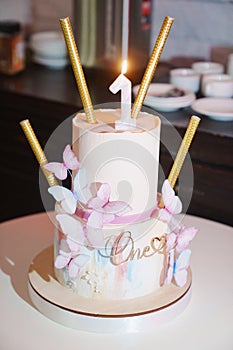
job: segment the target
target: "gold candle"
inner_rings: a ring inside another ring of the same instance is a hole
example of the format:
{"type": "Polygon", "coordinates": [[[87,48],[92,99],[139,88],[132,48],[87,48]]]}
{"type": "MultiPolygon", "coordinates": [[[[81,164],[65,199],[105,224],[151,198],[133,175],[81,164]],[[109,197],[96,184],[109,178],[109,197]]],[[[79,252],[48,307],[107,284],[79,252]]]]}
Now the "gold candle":
{"type": "Polygon", "coordinates": [[[137,94],[135,101],[132,108],[131,117],[133,118],[137,118],[140,111],[148,90],[150,84],[153,77],[162,52],[164,46],[170,31],[172,25],[174,20],[175,19],[167,16],[165,18],[161,28],[156,42],[150,58],[137,94]]]}
{"type": "Polygon", "coordinates": [[[192,116],[189,122],[189,124],[181,144],[174,162],[171,170],[168,177],[168,180],[172,188],[174,188],[176,182],[183,164],[186,156],[190,147],[192,141],[195,134],[200,121],[200,118],[196,116],[192,116]]]}
{"type": "Polygon", "coordinates": [[[84,75],[81,63],[76,44],[74,38],[70,21],[68,17],[60,20],[60,22],[66,43],[72,66],[76,81],[82,102],[87,119],[88,123],[97,123],[93,113],[93,108],[91,100],[84,75]]]}
{"type": "Polygon", "coordinates": [[[44,165],[48,163],[47,159],[43,151],[35,134],[28,119],[21,121],[20,124],[24,133],[39,164],[50,186],[58,185],[58,184],[53,174],[44,168],[44,165]]]}

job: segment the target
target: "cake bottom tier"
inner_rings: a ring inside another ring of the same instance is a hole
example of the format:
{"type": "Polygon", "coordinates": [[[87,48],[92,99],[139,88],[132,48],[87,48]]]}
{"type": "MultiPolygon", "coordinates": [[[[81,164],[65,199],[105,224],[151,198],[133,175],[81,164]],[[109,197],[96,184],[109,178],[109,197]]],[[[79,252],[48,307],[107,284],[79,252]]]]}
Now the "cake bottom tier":
{"type": "Polygon", "coordinates": [[[72,291],[64,287],[56,280],[53,267],[53,247],[51,246],[38,253],[31,263],[29,270],[29,293],[32,301],[39,311],[49,318],[68,327],[84,331],[104,333],[125,332],[133,332],[146,330],[149,328],[153,328],[173,319],[183,311],[188,304],[191,294],[191,271],[189,268],[187,281],[184,287],[178,287],[173,284],[165,285],[155,292],[142,297],[128,300],[113,301],[109,300],[92,300],[81,297],[72,291]]]}

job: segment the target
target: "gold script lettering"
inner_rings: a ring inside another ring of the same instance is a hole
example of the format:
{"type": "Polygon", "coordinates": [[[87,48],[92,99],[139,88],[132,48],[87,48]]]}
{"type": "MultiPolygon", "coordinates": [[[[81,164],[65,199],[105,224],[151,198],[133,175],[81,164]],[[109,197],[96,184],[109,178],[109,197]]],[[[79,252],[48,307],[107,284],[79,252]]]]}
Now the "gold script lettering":
{"type": "Polygon", "coordinates": [[[132,260],[136,258],[138,260],[151,257],[157,254],[164,254],[164,249],[166,245],[166,238],[165,234],[160,237],[153,237],[150,242],[150,244],[141,249],[139,248],[135,248],[135,244],[130,231],[124,231],[118,235],[114,241],[110,237],[106,242],[104,252],[99,251],[100,255],[106,258],[109,258],[112,264],[117,266],[132,260]]]}
{"type": "Polygon", "coordinates": [[[163,251],[164,248],[166,244],[166,237],[165,235],[160,237],[155,237],[151,239],[151,245],[152,249],[156,252],[160,252],[163,251]],[[155,243],[158,243],[158,245],[155,245],[155,243]]]}

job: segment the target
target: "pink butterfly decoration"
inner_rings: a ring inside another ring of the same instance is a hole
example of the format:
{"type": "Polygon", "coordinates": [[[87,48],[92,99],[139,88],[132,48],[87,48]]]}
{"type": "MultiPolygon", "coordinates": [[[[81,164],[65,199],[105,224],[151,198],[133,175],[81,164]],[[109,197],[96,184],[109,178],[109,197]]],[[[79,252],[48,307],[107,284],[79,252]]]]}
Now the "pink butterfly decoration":
{"type": "Polygon", "coordinates": [[[180,252],[186,249],[195,236],[198,231],[197,227],[192,227],[186,228],[182,226],[180,226],[176,232],[173,232],[167,235],[167,239],[166,250],[167,254],[171,249],[175,248],[176,252],[180,252]]]}
{"type": "Polygon", "coordinates": [[[71,145],[67,145],[63,153],[63,161],[62,163],[56,162],[51,162],[45,165],[44,166],[45,169],[54,173],[57,178],[61,180],[63,180],[67,178],[67,171],[68,169],[72,170],[76,170],[79,166],[79,162],[77,158],[71,149],[71,145]]]}
{"type": "Polygon", "coordinates": [[[109,201],[110,195],[110,187],[108,183],[103,183],[97,192],[96,196],[90,199],[87,204],[89,209],[93,209],[87,221],[87,225],[96,228],[102,228],[103,225],[109,223],[115,219],[115,217],[120,216],[132,209],[128,204],[122,201],[109,201]]]}
{"type": "Polygon", "coordinates": [[[186,249],[189,245],[189,244],[193,239],[198,231],[199,230],[195,227],[191,227],[187,228],[181,227],[183,228],[180,228],[178,233],[177,234],[177,240],[176,251],[179,252],[180,252],[186,249]]]}
{"type": "Polygon", "coordinates": [[[60,249],[58,254],[55,260],[55,266],[57,269],[61,269],[65,267],[68,267],[68,273],[70,278],[76,278],[79,273],[81,268],[87,263],[90,258],[90,256],[88,253],[87,249],[84,247],[71,250],[66,241],[62,241],[61,247],[64,249],[60,249]]]}
{"type": "Polygon", "coordinates": [[[173,276],[175,281],[178,286],[182,287],[186,284],[188,274],[187,270],[189,266],[189,262],[191,254],[191,250],[187,249],[184,249],[178,256],[176,260],[175,259],[174,254],[175,256],[174,250],[171,251],[169,257],[169,266],[168,268],[166,281],[168,284],[171,283],[173,276]]]}
{"type": "Polygon", "coordinates": [[[162,196],[164,204],[164,208],[160,209],[159,214],[159,219],[165,221],[169,223],[171,220],[173,215],[175,215],[181,213],[182,209],[182,204],[178,196],[176,196],[174,191],[170,185],[169,181],[165,180],[162,187],[162,196]]]}
{"type": "Polygon", "coordinates": [[[174,248],[176,245],[176,239],[177,237],[175,233],[173,232],[166,235],[166,251],[167,255],[170,251],[170,250],[174,249],[174,248]]]}

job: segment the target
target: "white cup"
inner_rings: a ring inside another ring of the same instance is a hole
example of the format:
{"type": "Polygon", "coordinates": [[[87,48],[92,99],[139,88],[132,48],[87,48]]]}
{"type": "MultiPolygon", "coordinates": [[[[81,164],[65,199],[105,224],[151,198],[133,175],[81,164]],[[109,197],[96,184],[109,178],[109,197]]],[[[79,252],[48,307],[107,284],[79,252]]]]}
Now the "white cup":
{"type": "Polygon", "coordinates": [[[224,65],[219,63],[211,62],[199,61],[201,62],[196,62],[192,64],[192,69],[196,71],[197,73],[202,74],[212,74],[223,73],[224,71],[224,65]]]}
{"type": "Polygon", "coordinates": [[[203,76],[202,81],[202,91],[203,95],[211,97],[224,97],[229,98],[233,96],[233,79],[230,75],[224,74],[207,74],[203,76]]]}
{"type": "Polygon", "coordinates": [[[192,69],[186,68],[178,68],[176,69],[172,69],[170,72],[170,82],[171,84],[184,89],[186,90],[190,90],[196,93],[199,89],[200,83],[200,74],[196,72],[192,69]]]}

